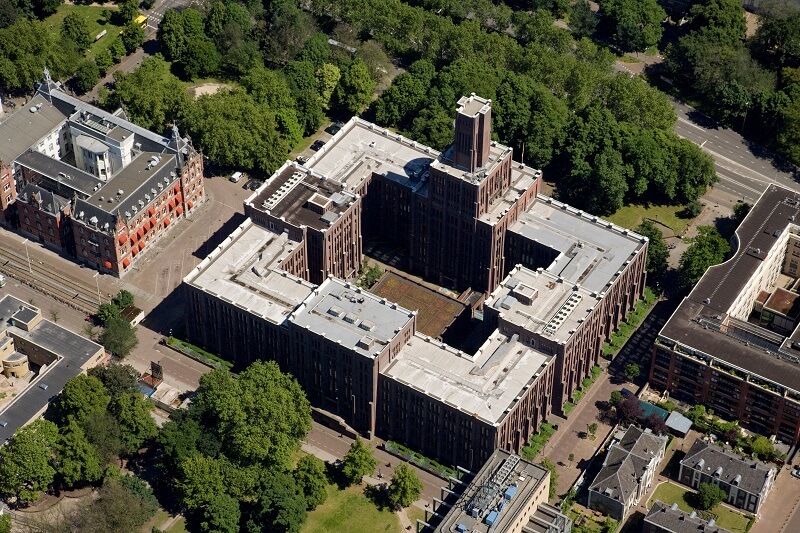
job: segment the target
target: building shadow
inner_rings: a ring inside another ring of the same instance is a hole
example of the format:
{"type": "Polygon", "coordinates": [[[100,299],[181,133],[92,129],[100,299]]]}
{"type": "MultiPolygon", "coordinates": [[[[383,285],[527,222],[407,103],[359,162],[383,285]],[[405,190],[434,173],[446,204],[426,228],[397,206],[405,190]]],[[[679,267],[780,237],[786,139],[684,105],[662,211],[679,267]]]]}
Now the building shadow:
{"type": "Polygon", "coordinates": [[[231,217],[204,242],[196,247],[190,254],[199,259],[203,260],[237,228],[248,218],[243,213],[234,212],[231,217]]]}

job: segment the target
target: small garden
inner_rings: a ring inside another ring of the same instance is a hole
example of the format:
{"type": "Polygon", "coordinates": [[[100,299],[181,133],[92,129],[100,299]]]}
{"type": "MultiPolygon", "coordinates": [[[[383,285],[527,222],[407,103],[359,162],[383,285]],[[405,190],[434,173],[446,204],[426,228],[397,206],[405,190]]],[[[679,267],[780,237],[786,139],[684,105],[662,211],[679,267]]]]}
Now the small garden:
{"type": "MultiPolygon", "coordinates": [[[[648,503],[649,508],[657,499],[667,505],[677,504],[680,509],[686,512],[694,511],[704,520],[714,519],[719,527],[734,533],[747,533],[754,522],[754,517],[750,515],[744,515],[720,503],[725,494],[710,494],[713,489],[708,490],[709,494],[704,499],[702,491],[696,493],[669,482],[659,485],[648,503]],[[708,510],[701,509],[707,506],[708,510]]],[[[721,490],[715,485],[711,485],[711,487],[721,490]]]]}
{"type": "Polygon", "coordinates": [[[569,416],[572,411],[580,400],[584,397],[586,393],[591,386],[602,373],[603,369],[598,365],[594,365],[590,371],[591,375],[583,380],[580,387],[573,392],[571,401],[567,401],[562,408],[565,416],[569,416]]]}
{"type": "Polygon", "coordinates": [[[607,518],[601,519],[588,513],[584,513],[576,507],[569,511],[568,515],[573,521],[572,533],[612,533],[616,531],[619,525],[617,521],[611,518],[607,518]]]}
{"type": "Polygon", "coordinates": [[[404,459],[410,463],[415,465],[425,470],[430,471],[439,476],[446,478],[451,476],[457,478],[457,471],[428,458],[413,450],[394,441],[387,441],[384,446],[385,450],[404,459]]]}

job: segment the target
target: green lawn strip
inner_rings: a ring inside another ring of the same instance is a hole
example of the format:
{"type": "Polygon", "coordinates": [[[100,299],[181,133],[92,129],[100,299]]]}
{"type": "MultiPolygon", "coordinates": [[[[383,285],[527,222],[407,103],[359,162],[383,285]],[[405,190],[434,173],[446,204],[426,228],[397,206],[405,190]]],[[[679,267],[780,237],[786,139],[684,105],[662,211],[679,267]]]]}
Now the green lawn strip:
{"type": "Polygon", "coordinates": [[[206,351],[192,344],[174,337],[167,338],[167,344],[171,347],[187,355],[192,358],[215,367],[230,370],[234,367],[232,363],[216,355],[206,351]]]}
{"type": "Polygon", "coordinates": [[[87,57],[92,58],[101,50],[107,48],[123,28],[110,23],[105,23],[102,17],[103,10],[107,9],[116,10],[117,6],[98,6],[68,5],[64,4],[58,7],[57,12],[44,20],[44,23],[48,30],[56,39],[60,38],[60,33],[61,25],[65,17],[70,13],[77,13],[86,20],[90,35],[93,41],[90,47],[89,52],[87,57]],[[101,39],[94,41],[97,35],[105,29],[107,33],[101,39]]]}
{"type": "Polygon", "coordinates": [[[633,229],[637,227],[645,219],[652,220],[663,233],[665,237],[673,236],[681,233],[687,228],[690,220],[679,218],[676,214],[683,210],[685,206],[677,205],[652,205],[648,206],[638,205],[630,205],[623,207],[609,217],[606,217],[609,221],[626,228],[633,229]]]}
{"type": "Polygon", "coordinates": [[[399,443],[392,441],[387,441],[384,446],[387,451],[404,459],[410,463],[426,470],[428,470],[442,477],[458,477],[457,471],[426,457],[419,453],[399,443]]]}
{"type": "Polygon", "coordinates": [[[641,323],[658,301],[658,296],[648,287],[646,287],[643,298],[638,301],[633,311],[629,313],[625,320],[621,322],[617,330],[611,334],[610,340],[605,342],[603,346],[604,357],[610,358],[618,353],[633,334],[641,323]]]}
{"type": "Polygon", "coordinates": [[[539,430],[530,440],[529,444],[523,447],[522,454],[524,458],[530,461],[534,460],[539,454],[549,440],[554,434],[556,430],[551,424],[545,422],[540,425],[539,430]]]}
{"type": "Polygon", "coordinates": [[[355,533],[400,532],[402,528],[398,518],[395,514],[387,510],[380,511],[363,493],[365,487],[358,485],[339,491],[334,485],[329,485],[327,501],[309,513],[307,520],[301,529],[301,533],[338,533],[342,532],[355,533]]]}
{"type": "Polygon", "coordinates": [[[153,528],[158,528],[168,519],[170,515],[166,511],[161,508],[159,508],[155,515],[143,526],[143,531],[149,531],[153,528]]]}
{"type": "MultiPolygon", "coordinates": [[[[656,490],[648,503],[648,509],[657,500],[659,500],[667,505],[677,504],[680,509],[689,513],[695,510],[686,500],[685,495],[692,492],[672,483],[662,483],[656,490]]],[[[734,533],[746,533],[750,519],[746,516],[722,504],[718,504],[710,512],[715,518],[717,525],[734,533]]],[[[698,514],[702,516],[703,512],[699,510],[698,514]]]]}
{"type": "Polygon", "coordinates": [[[425,511],[422,509],[414,505],[406,509],[406,513],[413,527],[412,529],[416,530],[417,519],[425,521],[425,511]]]}

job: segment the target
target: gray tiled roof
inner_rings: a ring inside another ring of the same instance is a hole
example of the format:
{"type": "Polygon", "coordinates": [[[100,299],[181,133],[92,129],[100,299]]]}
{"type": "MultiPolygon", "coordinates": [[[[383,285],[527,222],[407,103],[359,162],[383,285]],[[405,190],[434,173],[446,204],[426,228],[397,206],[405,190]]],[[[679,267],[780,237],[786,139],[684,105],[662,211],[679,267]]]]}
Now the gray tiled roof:
{"type": "Polygon", "coordinates": [[[645,519],[646,523],[652,524],[660,528],[663,532],[680,533],[693,533],[702,531],[704,533],[730,533],[730,532],[697,516],[693,516],[675,506],[669,506],[660,501],[656,501],[651,508],[645,519]]]}
{"type": "Polygon", "coordinates": [[[697,470],[701,469],[706,475],[717,477],[722,481],[729,484],[733,484],[737,477],[741,476],[735,486],[753,494],[760,494],[768,480],[770,473],[774,468],[757,461],[746,459],[723,449],[716,445],[711,445],[698,438],[681,461],[682,466],[697,470]]]}
{"type": "Polygon", "coordinates": [[[621,440],[610,447],[601,469],[590,487],[591,491],[598,492],[627,505],[631,497],[636,494],[638,483],[654,455],[666,445],[667,436],[659,436],[646,432],[635,426],[630,426],[621,440]]]}
{"type": "Polygon", "coordinates": [[[30,204],[34,198],[45,212],[53,214],[57,214],[69,205],[68,200],[48,190],[39,187],[33,184],[26,184],[20,193],[17,199],[30,204]]]}

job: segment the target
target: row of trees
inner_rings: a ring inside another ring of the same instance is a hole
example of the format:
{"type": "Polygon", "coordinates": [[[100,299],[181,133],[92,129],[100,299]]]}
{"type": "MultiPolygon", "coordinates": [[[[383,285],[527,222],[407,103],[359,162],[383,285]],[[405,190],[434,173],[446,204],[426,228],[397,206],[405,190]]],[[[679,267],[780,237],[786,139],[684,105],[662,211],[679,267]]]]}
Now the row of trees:
{"type": "Polygon", "coordinates": [[[472,20],[456,24],[449,19],[401,3],[375,6],[368,2],[352,12],[345,9],[349,2],[318,2],[316,9],[369,32],[395,52],[424,58],[413,62],[375,102],[376,121],[398,129],[441,150],[452,142],[452,106],[459,96],[473,92],[493,100],[494,137],[514,148],[517,155],[563,183],[559,195],[575,205],[600,214],[610,214],[628,202],[686,203],[696,199],[716,178],[711,158],[690,142],[677,137],[672,130],[676,118],[667,97],[640,79],[612,73],[613,54],[584,39],[575,42],[569,33],[554,26],[551,13],[541,10],[526,16],[524,29],[516,38],[488,31],[472,20]],[[409,48],[414,39],[398,44],[375,24],[396,8],[398,20],[422,20],[419,48],[409,48]],[[444,43],[428,32],[430,26],[441,32],[458,34],[444,43]],[[437,44],[435,57],[428,58],[430,41],[437,44]],[[458,42],[459,50],[448,50],[458,42]],[[469,37],[460,33],[469,29],[469,37]]]}
{"type": "Polygon", "coordinates": [[[748,38],[742,4],[734,0],[704,0],[692,6],[685,35],[667,49],[665,56],[667,74],[688,95],[701,103],[703,109],[724,124],[741,130],[748,136],[777,149],[795,163],[800,163],[800,149],[796,140],[800,131],[800,63],[800,6],[788,0],[768,0],[759,4],[759,26],[754,34],[748,38]]]}

